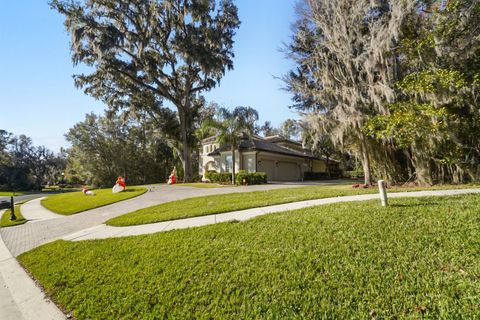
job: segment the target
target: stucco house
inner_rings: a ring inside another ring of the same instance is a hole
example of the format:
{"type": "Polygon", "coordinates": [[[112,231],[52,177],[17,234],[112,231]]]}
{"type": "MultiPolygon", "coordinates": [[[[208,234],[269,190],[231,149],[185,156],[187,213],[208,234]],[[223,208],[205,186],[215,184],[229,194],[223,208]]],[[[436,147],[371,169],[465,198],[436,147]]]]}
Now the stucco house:
{"type": "MultiPolygon", "coordinates": [[[[251,137],[243,136],[239,138],[238,145],[235,156],[236,163],[235,170],[244,170],[248,172],[266,172],[268,181],[300,181],[304,179],[305,172],[314,173],[327,173],[326,161],[315,156],[309,151],[304,149],[300,143],[276,135],[274,136],[265,137],[255,136],[251,137]]],[[[232,172],[232,154],[230,146],[217,144],[216,137],[211,137],[203,140],[199,152],[199,173],[202,177],[206,171],[227,172],[232,172]]],[[[338,161],[330,160],[329,168],[338,169],[338,161]]]]}

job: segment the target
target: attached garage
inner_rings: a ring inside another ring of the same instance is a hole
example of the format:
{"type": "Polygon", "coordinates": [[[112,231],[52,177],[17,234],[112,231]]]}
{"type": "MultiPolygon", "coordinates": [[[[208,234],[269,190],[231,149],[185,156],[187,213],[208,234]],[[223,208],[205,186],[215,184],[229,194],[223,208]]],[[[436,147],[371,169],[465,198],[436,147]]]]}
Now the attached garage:
{"type": "Polygon", "coordinates": [[[268,181],[297,181],[302,180],[302,174],[300,166],[303,164],[303,159],[301,159],[297,162],[293,160],[287,159],[289,157],[284,157],[277,155],[270,154],[270,155],[259,156],[257,166],[257,171],[267,173],[267,177],[268,181]]]}
{"type": "Polygon", "coordinates": [[[301,179],[299,172],[299,166],[297,163],[291,162],[285,162],[279,161],[277,164],[277,171],[276,180],[283,181],[297,181],[301,179]]]}
{"type": "Polygon", "coordinates": [[[258,163],[257,172],[265,172],[267,175],[267,179],[270,181],[276,180],[275,169],[275,162],[272,160],[261,159],[258,163]]]}

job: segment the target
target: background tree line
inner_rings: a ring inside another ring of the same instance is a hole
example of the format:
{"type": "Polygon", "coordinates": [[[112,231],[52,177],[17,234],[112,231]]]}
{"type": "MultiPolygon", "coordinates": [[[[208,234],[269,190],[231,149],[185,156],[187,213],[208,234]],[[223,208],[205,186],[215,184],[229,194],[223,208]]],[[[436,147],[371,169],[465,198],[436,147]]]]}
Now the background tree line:
{"type": "Polygon", "coordinates": [[[109,187],[113,185],[119,175],[125,177],[128,184],[132,185],[165,182],[173,167],[180,165],[179,158],[174,149],[168,142],[164,134],[157,127],[154,120],[145,113],[140,117],[123,114],[108,113],[102,116],[87,114],[84,120],[73,126],[65,136],[71,146],[67,151],[68,157],[66,173],[67,180],[75,184],[84,184],[103,187],[109,187]]]}
{"type": "Polygon", "coordinates": [[[374,177],[387,179],[393,182],[415,181],[425,184],[478,180],[480,173],[480,144],[477,138],[480,122],[480,115],[477,100],[480,81],[480,2],[476,0],[411,0],[407,1],[385,0],[328,0],[304,0],[297,7],[298,18],[291,43],[286,49],[288,57],[297,65],[285,78],[288,90],[294,94],[294,108],[303,113],[303,122],[314,145],[328,139],[338,148],[357,155],[362,162],[366,185],[372,183],[374,177]]]}
{"type": "Polygon", "coordinates": [[[63,175],[66,165],[66,155],[63,149],[57,154],[55,154],[43,146],[33,146],[31,138],[24,135],[16,136],[4,130],[0,130],[0,191],[36,190],[41,189],[42,185],[59,183],[63,179],[63,175]]]}

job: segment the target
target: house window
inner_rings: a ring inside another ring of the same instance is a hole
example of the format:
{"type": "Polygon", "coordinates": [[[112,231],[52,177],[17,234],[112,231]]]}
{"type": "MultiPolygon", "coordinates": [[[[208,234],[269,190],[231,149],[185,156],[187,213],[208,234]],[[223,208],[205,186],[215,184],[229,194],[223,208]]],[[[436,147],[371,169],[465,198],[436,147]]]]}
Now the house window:
{"type": "Polygon", "coordinates": [[[232,172],[232,157],[231,155],[227,155],[225,158],[225,171],[228,172],[232,172]]]}
{"type": "Polygon", "coordinates": [[[251,173],[255,171],[255,166],[254,159],[250,157],[247,160],[246,166],[247,172],[251,173]]]}

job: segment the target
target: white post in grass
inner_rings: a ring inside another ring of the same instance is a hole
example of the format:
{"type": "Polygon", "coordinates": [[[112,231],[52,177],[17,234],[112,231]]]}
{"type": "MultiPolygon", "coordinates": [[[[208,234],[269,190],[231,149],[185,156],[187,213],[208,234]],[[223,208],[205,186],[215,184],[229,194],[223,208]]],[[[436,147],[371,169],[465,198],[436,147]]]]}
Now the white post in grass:
{"type": "Polygon", "coordinates": [[[387,198],[386,185],[384,180],[379,180],[378,182],[378,186],[380,195],[381,203],[382,206],[387,206],[388,204],[387,198]]]}

